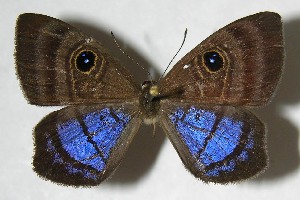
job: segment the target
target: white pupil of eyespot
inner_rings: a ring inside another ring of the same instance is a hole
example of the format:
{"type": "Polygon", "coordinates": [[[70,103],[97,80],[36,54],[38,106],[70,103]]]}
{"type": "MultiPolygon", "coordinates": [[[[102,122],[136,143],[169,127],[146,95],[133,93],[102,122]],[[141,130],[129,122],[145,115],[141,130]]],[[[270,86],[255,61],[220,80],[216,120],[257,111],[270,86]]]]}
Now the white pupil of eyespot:
{"type": "Polygon", "coordinates": [[[210,63],[214,63],[215,61],[215,59],[213,58],[208,59],[210,60],[210,63]]]}
{"type": "Polygon", "coordinates": [[[211,56],[213,57],[211,58],[209,58],[210,63],[215,63],[216,62],[215,57],[217,57],[217,55],[215,54],[211,56]]]}
{"type": "MultiPolygon", "coordinates": [[[[87,57],[84,61],[85,64],[89,63],[89,59],[87,57]]],[[[86,57],[86,54],[84,53],[83,52],[82,57],[86,57]]]]}

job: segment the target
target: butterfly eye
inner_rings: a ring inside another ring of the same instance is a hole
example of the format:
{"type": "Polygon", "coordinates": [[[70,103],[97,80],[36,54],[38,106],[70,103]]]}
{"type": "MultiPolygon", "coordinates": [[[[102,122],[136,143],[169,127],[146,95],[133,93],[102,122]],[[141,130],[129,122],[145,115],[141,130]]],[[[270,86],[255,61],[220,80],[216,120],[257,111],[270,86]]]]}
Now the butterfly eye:
{"type": "Polygon", "coordinates": [[[77,55],[76,60],[76,65],[77,69],[83,72],[89,72],[95,65],[97,57],[95,53],[92,51],[82,51],[77,55]]]}
{"type": "Polygon", "coordinates": [[[208,70],[212,72],[216,72],[222,68],[224,64],[223,58],[222,57],[218,52],[214,51],[209,51],[211,52],[207,52],[203,55],[204,63],[208,70]]]}

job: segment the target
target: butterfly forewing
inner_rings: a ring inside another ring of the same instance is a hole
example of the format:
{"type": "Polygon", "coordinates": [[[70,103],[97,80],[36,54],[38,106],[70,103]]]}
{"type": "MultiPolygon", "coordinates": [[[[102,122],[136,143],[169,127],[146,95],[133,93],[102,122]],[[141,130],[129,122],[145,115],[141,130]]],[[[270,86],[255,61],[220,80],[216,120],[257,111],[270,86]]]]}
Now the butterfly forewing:
{"type": "Polygon", "coordinates": [[[276,13],[268,12],[263,12],[240,19],[226,26],[213,34],[197,46],[177,63],[161,82],[160,87],[161,94],[168,94],[173,91],[181,91],[181,95],[174,95],[170,97],[177,101],[186,100],[195,102],[211,104],[244,105],[250,106],[263,105],[269,102],[270,98],[272,97],[281,77],[283,67],[284,53],[281,16],[276,13]]]}
{"type": "Polygon", "coordinates": [[[134,136],[139,126],[141,121],[137,118],[136,107],[135,103],[125,103],[123,104],[101,104],[86,106],[71,106],[52,113],[47,116],[36,126],[34,134],[36,148],[33,163],[35,171],[43,177],[62,184],[69,185],[97,185],[110,175],[118,166],[134,136]]]}
{"type": "Polygon", "coordinates": [[[199,104],[178,103],[177,105],[171,105],[165,102],[162,107],[161,120],[161,124],[176,150],[180,156],[187,169],[196,176],[207,182],[227,183],[249,178],[259,173],[265,169],[267,165],[267,158],[265,146],[265,128],[262,122],[253,114],[245,109],[228,106],[210,106],[199,104]]]}
{"type": "Polygon", "coordinates": [[[124,67],[105,50],[101,44],[94,39],[71,26],[57,19],[43,15],[27,13],[19,16],[16,28],[16,56],[17,73],[24,93],[30,103],[40,105],[60,105],[96,103],[108,99],[110,102],[112,99],[122,101],[134,98],[138,98],[139,89],[132,77],[124,67]]]}

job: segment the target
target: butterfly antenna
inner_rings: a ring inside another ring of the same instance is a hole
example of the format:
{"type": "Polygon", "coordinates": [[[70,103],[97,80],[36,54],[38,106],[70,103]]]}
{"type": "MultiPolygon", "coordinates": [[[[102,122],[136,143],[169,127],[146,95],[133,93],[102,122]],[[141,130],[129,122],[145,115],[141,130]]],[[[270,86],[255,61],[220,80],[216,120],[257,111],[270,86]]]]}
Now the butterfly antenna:
{"type": "Polygon", "coordinates": [[[184,34],[184,38],[182,43],[179,49],[173,57],[169,63],[167,67],[159,79],[158,82],[162,79],[170,66],[170,65],[178,54],[182,48],[184,43],[185,43],[187,33],[187,29],[186,27],[184,34]]]}
{"type": "Polygon", "coordinates": [[[130,56],[122,49],[117,41],[115,36],[114,35],[112,31],[111,32],[111,36],[112,36],[115,43],[121,52],[125,55],[133,62],[138,66],[140,67],[145,71],[146,71],[149,76],[151,80],[151,83],[153,83],[153,79],[149,71],[147,70],[135,60],[130,56]]]}

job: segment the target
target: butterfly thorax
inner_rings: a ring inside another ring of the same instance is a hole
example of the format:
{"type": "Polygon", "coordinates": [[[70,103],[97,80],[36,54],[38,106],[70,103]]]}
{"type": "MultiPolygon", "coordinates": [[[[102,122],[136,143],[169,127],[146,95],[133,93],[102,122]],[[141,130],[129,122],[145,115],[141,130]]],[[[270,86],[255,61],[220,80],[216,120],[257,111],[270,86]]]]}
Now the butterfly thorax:
{"type": "Polygon", "coordinates": [[[160,103],[159,92],[157,84],[151,81],[144,81],[144,82],[142,85],[142,93],[140,99],[141,115],[142,113],[143,119],[145,124],[154,124],[157,120],[157,114],[159,110],[160,106],[160,103]]]}

